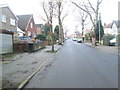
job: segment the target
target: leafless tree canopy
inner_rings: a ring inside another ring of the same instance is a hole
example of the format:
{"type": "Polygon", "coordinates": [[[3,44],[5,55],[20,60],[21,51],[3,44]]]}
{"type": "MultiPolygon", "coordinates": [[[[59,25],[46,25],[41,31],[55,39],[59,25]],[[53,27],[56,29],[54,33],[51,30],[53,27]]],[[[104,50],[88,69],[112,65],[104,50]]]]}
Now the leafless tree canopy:
{"type": "Polygon", "coordinates": [[[71,1],[74,5],[88,14],[93,25],[95,28],[96,23],[98,19],[98,17],[99,7],[102,2],[102,0],[96,0],[96,4],[95,2],[94,6],[90,0],[88,0],[86,1],[88,2],[84,2],[87,0],[84,1],[82,1],[79,3],[76,2],[72,0],[71,1]]]}
{"type": "Polygon", "coordinates": [[[55,10],[59,11],[56,13],[58,13],[58,17],[59,29],[59,44],[62,44],[63,42],[64,37],[63,28],[63,21],[68,14],[66,11],[66,14],[65,12],[63,16],[63,10],[65,2],[64,0],[56,0],[57,4],[57,7],[59,7],[55,10]]]}
{"type": "Polygon", "coordinates": [[[55,11],[57,10],[55,10],[57,6],[55,0],[51,0],[45,1],[45,0],[41,2],[42,7],[47,19],[42,18],[44,19],[43,20],[47,22],[47,24],[51,25],[50,26],[50,30],[49,35],[51,39],[52,45],[52,50],[50,50],[54,52],[54,39],[53,26],[53,19],[56,13],[55,11]]]}
{"type": "Polygon", "coordinates": [[[45,1],[41,1],[41,5],[45,14],[46,20],[43,16],[42,18],[44,21],[50,24],[51,24],[52,20],[55,16],[56,14],[55,10],[57,6],[56,7],[56,3],[55,0],[51,0],[47,1],[43,0],[45,1]]]}

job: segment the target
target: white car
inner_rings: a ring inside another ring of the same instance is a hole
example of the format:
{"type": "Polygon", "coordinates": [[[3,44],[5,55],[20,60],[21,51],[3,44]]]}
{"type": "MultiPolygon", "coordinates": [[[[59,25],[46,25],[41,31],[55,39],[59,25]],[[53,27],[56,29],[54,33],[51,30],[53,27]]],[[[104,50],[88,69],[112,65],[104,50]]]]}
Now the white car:
{"type": "Polygon", "coordinates": [[[77,39],[75,38],[71,39],[74,41],[77,41],[77,39]]]}
{"type": "Polygon", "coordinates": [[[77,39],[78,44],[79,43],[82,43],[82,39],[77,39]]]}
{"type": "Polygon", "coordinates": [[[116,45],[116,38],[114,38],[110,40],[109,45],[114,45],[112,46],[116,45]]]}

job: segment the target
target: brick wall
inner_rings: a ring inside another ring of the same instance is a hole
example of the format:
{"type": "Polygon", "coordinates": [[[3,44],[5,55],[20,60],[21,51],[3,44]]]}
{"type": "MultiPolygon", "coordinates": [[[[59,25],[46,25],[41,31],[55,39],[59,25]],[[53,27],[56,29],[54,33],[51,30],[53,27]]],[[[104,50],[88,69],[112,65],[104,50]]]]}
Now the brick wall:
{"type": "Polygon", "coordinates": [[[31,19],[27,28],[26,35],[32,37],[30,38],[34,38],[36,35],[37,34],[34,21],[35,20],[31,19]],[[27,34],[30,32],[32,34],[27,34]]]}

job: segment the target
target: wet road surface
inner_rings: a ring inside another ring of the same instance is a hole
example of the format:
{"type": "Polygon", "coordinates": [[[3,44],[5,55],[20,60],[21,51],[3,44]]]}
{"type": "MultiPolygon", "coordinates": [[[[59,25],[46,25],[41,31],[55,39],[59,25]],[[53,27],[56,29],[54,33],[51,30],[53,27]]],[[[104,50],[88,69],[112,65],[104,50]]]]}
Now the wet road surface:
{"type": "Polygon", "coordinates": [[[24,88],[117,88],[118,86],[118,56],[114,54],[106,53],[102,52],[97,49],[93,47],[89,47],[85,45],[83,44],[85,43],[78,43],[74,41],[70,40],[68,40],[61,49],[50,61],[50,62],[43,67],[30,81],[24,88]]]}

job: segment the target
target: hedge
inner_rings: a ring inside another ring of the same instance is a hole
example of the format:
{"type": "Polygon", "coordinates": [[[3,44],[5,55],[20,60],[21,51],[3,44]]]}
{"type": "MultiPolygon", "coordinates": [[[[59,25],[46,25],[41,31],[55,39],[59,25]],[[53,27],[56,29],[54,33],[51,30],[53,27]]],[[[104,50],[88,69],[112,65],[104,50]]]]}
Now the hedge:
{"type": "Polygon", "coordinates": [[[103,45],[105,45],[109,46],[109,44],[110,40],[114,38],[114,36],[109,34],[105,35],[103,37],[103,45]]]}

